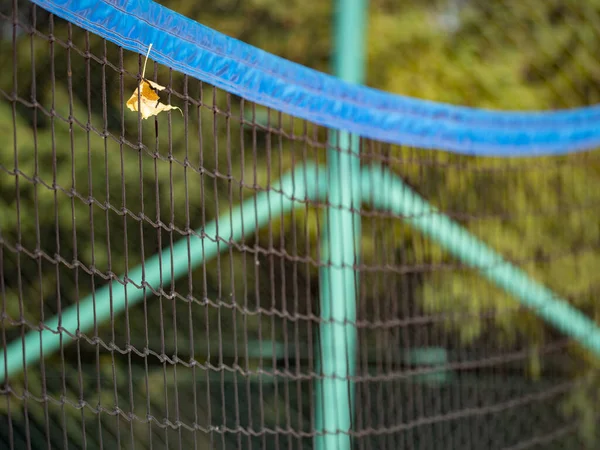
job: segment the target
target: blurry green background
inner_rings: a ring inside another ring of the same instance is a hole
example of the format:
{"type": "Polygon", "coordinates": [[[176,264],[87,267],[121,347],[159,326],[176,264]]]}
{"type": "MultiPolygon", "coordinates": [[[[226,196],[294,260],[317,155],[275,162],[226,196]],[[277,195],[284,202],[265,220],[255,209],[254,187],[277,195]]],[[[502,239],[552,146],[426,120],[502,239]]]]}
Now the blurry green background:
{"type": "MultiPolygon", "coordinates": [[[[302,161],[325,162],[326,130],[249,103],[156,64],[149,64],[146,76],[168,87],[163,99],[185,110],[142,122],[123,105],[135,89],[144,56],[124,51],[19,0],[15,53],[13,49],[12,5],[0,4],[0,132],[6,145],[0,146],[0,252],[3,342],[9,342],[107,282],[108,274],[120,275],[173,241],[269,186],[282,174],[302,161]]],[[[115,448],[213,448],[306,448],[310,447],[314,332],[318,325],[318,244],[322,205],[311,203],[256,233],[247,230],[243,247],[226,244],[229,250],[130,310],[93,330],[2,387],[0,439],[21,449],[29,439],[34,447],[115,448]]],[[[596,448],[597,361],[523,309],[515,301],[408,228],[401,220],[364,209],[359,308],[359,366],[357,376],[357,448],[502,448],[531,441],[529,448],[596,448]],[[410,374],[420,370],[402,360],[402,350],[435,346],[450,350],[454,379],[412,379],[410,374]]],[[[600,100],[600,0],[408,1],[370,0],[368,27],[367,85],[391,92],[461,105],[516,110],[567,108],[595,104],[600,100]]],[[[382,162],[404,178],[416,191],[597,321],[600,284],[600,164],[596,152],[553,158],[484,159],[362,141],[364,162],[382,162]]],[[[209,27],[267,51],[321,71],[330,71],[333,2],[316,0],[222,0],[204,1],[172,0],[162,4],[209,27]]]]}

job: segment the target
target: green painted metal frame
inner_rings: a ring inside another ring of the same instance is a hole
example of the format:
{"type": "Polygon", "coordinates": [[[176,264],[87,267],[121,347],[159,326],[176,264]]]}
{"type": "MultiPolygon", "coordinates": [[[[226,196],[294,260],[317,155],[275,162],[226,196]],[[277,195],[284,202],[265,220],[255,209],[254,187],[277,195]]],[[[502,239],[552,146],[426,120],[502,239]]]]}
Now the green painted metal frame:
{"type": "MultiPolygon", "coordinates": [[[[361,232],[360,207],[362,202],[360,176],[360,141],[358,137],[347,132],[331,130],[327,158],[328,190],[328,202],[327,217],[322,228],[320,283],[320,316],[319,335],[316,340],[317,372],[322,376],[316,380],[315,393],[315,428],[314,449],[319,450],[335,449],[348,450],[352,448],[350,432],[354,418],[354,384],[351,378],[355,375],[357,338],[356,321],[356,292],[358,288],[358,277],[354,267],[360,260],[360,238],[361,232]]],[[[352,83],[363,84],[365,75],[365,53],[367,0],[337,0],[335,4],[337,9],[334,14],[333,71],[335,76],[352,83]]]]}

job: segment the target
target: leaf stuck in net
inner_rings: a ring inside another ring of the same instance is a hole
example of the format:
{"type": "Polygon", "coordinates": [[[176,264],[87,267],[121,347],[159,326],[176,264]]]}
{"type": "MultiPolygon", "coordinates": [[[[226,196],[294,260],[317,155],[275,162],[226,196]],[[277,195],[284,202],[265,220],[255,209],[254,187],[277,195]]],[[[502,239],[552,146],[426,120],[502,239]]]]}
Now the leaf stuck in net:
{"type": "Polygon", "coordinates": [[[144,65],[142,76],[142,80],[132,95],[127,101],[126,106],[131,110],[135,112],[139,112],[144,120],[145,119],[157,115],[162,112],[177,109],[183,114],[182,110],[178,107],[161,103],[158,91],[164,90],[165,87],[144,78],[147,60],[152,46],[150,44],[144,65]]]}

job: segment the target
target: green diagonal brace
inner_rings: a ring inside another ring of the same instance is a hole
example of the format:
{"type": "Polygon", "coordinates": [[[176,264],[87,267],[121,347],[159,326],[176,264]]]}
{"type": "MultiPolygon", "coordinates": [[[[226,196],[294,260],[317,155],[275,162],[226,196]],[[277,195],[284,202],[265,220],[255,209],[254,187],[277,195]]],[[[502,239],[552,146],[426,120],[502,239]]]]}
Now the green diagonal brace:
{"type": "MultiPolygon", "coordinates": [[[[130,281],[123,285],[117,282],[112,282],[112,297],[109,284],[95,291],[94,298],[90,295],[63,311],[61,315],[46,321],[42,331],[34,330],[27,333],[23,339],[17,339],[11,342],[4,351],[0,351],[0,365],[6,359],[4,370],[0,369],[0,383],[24,370],[27,366],[38,361],[43,355],[47,356],[57,351],[60,347],[62,332],[58,332],[59,325],[74,335],[79,325],[79,332],[86,333],[93,329],[95,322],[101,323],[109,320],[112,314],[117,315],[143,300],[145,289],[136,287],[132,282],[139,286],[144,282],[155,289],[159,288],[162,278],[163,287],[167,286],[172,280],[188,273],[188,241],[185,237],[171,247],[163,248],[161,257],[155,255],[144,262],[145,279],[143,276],[142,266],[137,266],[126,275],[130,281]]],[[[208,238],[192,235],[189,240],[189,253],[191,269],[195,268],[228,248],[219,239],[238,241],[243,237],[243,231],[252,233],[256,228],[266,225],[271,217],[283,216],[295,207],[304,206],[299,201],[314,201],[325,193],[325,179],[317,180],[317,166],[309,164],[298,168],[281,179],[279,185],[274,186],[279,192],[272,191],[261,193],[206,225],[204,229],[196,230],[197,234],[204,233],[208,238]]]]}
{"type": "Polygon", "coordinates": [[[596,323],[548,288],[532,279],[523,271],[506,260],[467,230],[437,210],[403,182],[401,178],[382,168],[365,168],[362,172],[363,193],[374,192],[373,198],[366,194],[363,201],[371,201],[375,208],[389,211],[398,216],[441,246],[459,260],[476,269],[486,278],[513,296],[523,305],[527,307],[547,322],[578,342],[596,356],[600,358],[600,329],[596,323]]]}

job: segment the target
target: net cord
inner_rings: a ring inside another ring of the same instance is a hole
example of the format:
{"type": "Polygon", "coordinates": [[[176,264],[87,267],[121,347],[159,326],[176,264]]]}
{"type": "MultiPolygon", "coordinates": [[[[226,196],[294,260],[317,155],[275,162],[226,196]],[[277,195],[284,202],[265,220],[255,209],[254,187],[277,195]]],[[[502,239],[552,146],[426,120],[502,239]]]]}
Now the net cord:
{"type": "Polygon", "coordinates": [[[589,150],[600,146],[600,105],[569,110],[538,112],[495,111],[451,105],[387,93],[340,79],[291,62],[219,33],[150,0],[31,0],[52,13],[129,50],[145,54],[149,46],[153,45],[152,57],[155,61],[257,103],[329,128],[348,131],[363,137],[395,144],[481,156],[514,157],[563,154],[589,150]]]}

